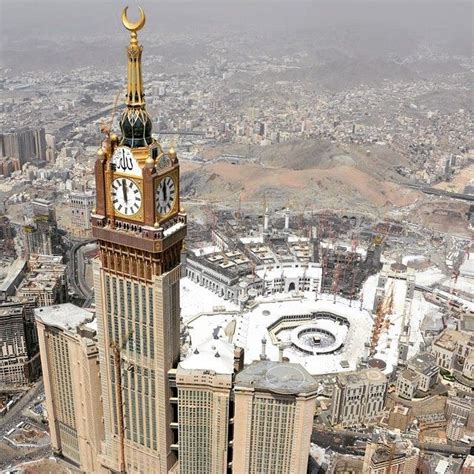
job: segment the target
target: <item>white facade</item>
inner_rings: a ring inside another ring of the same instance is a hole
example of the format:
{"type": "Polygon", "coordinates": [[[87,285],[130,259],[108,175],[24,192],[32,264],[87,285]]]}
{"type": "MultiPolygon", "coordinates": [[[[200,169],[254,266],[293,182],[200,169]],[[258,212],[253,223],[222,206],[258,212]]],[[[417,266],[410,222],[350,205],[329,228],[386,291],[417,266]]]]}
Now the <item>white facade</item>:
{"type": "Polygon", "coordinates": [[[364,424],[369,424],[376,421],[384,408],[387,385],[387,378],[379,369],[367,369],[358,373],[346,374],[339,374],[334,388],[331,412],[331,423],[334,425],[341,425],[344,427],[352,427],[364,424]]]}

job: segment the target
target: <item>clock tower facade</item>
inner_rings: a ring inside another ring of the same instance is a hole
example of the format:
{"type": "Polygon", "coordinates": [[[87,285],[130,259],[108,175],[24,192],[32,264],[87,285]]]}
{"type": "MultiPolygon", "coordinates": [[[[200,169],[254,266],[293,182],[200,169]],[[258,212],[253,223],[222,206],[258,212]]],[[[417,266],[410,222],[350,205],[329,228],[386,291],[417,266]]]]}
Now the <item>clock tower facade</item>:
{"type": "Polygon", "coordinates": [[[138,22],[130,23],[126,8],[122,15],[123,24],[130,32],[130,43],[127,48],[128,64],[128,83],[125,109],[120,120],[121,136],[108,133],[98,153],[95,169],[97,203],[92,216],[93,235],[98,240],[99,256],[94,268],[94,279],[105,433],[101,461],[106,472],[142,472],[167,473],[175,466],[177,458],[177,439],[174,427],[177,420],[176,390],[171,376],[179,361],[180,343],[180,253],[186,233],[186,216],[180,207],[179,192],[179,162],[173,149],[165,152],[151,134],[152,123],[145,106],[141,67],[142,46],[138,43],[137,32],[146,23],[143,11],[138,22]]]}

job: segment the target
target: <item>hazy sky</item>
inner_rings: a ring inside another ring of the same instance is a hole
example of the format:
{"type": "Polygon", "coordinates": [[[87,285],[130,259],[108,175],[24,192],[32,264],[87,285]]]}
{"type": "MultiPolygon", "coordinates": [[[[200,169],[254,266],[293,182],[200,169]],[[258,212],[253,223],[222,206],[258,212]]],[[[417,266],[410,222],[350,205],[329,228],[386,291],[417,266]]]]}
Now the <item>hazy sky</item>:
{"type": "MultiPolygon", "coordinates": [[[[272,43],[285,47],[285,37],[294,48],[345,48],[355,54],[361,53],[379,57],[392,53],[405,54],[416,47],[421,36],[433,44],[443,43],[456,46],[448,51],[469,54],[472,40],[472,3],[452,0],[285,0],[26,0],[0,0],[0,35],[1,41],[0,62],[8,65],[35,64],[39,62],[57,64],[61,62],[71,67],[80,62],[86,64],[93,60],[91,47],[84,48],[83,44],[95,44],[94,49],[101,50],[99,57],[120,52],[126,37],[120,16],[123,7],[129,4],[131,21],[138,17],[137,5],[143,6],[147,15],[147,25],[140,33],[141,40],[148,46],[169,44],[170,41],[181,42],[184,49],[202,48],[203,41],[212,41],[218,47],[222,38],[249,39],[255,45],[267,46],[272,43]],[[59,41],[62,46],[53,50],[50,45],[59,41]]],[[[171,51],[161,49],[163,55],[171,51]]]]}

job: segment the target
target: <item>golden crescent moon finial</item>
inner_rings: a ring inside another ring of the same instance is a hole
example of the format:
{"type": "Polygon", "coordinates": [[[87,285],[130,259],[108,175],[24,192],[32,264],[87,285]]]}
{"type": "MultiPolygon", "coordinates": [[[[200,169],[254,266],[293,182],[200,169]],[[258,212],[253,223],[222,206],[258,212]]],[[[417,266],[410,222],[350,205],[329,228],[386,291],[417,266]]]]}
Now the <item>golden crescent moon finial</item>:
{"type": "Polygon", "coordinates": [[[142,8],[143,7],[138,7],[140,12],[140,18],[137,22],[133,23],[128,20],[127,15],[128,6],[127,5],[122,12],[122,22],[125,28],[131,32],[135,32],[140,30],[141,29],[142,29],[145,24],[146,19],[145,14],[142,8]]]}

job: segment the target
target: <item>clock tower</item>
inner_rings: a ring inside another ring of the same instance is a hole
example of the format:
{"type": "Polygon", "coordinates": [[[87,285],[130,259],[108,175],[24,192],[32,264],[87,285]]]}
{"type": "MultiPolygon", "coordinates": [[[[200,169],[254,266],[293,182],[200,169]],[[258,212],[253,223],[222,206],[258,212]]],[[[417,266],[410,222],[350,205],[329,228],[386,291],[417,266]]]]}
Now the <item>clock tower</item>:
{"type": "Polygon", "coordinates": [[[152,122],[146,110],[142,79],[142,46],[138,43],[137,32],[145,25],[145,16],[141,7],[139,22],[129,22],[126,7],[122,14],[123,24],[130,33],[130,42],[127,48],[128,66],[128,83],[125,109],[120,120],[121,136],[109,133],[98,152],[95,169],[97,203],[92,216],[93,235],[98,240],[99,256],[94,268],[94,279],[105,431],[101,462],[105,472],[167,473],[175,466],[177,458],[177,431],[174,427],[177,420],[176,391],[172,378],[179,361],[180,345],[180,257],[183,240],[186,234],[186,216],[179,204],[179,162],[174,149],[165,152],[152,135],[152,122]]]}

